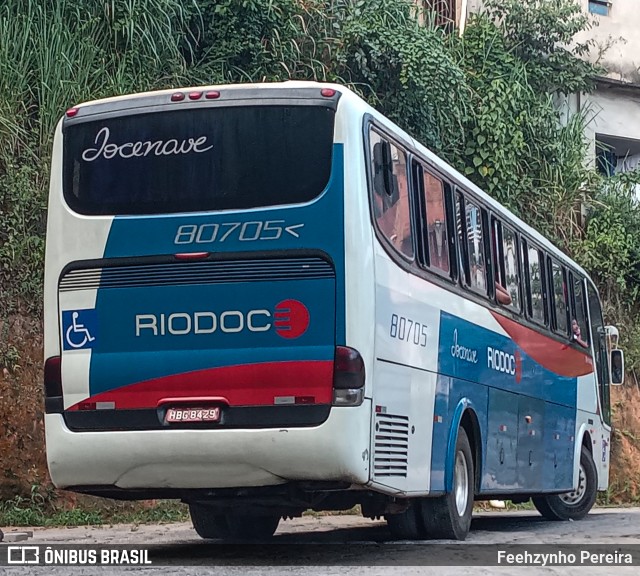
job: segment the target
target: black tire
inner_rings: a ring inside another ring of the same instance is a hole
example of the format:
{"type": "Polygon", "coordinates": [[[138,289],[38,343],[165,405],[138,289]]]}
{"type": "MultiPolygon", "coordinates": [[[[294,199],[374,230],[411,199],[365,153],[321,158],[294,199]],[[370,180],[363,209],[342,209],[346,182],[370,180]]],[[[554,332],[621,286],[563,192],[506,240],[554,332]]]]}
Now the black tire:
{"type": "Polygon", "coordinates": [[[189,510],[193,526],[197,534],[204,539],[224,539],[230,537],[230,532],[225,516],[220,514],[214,514],[212,508],[201,504],[189,503],[189,510]]]}
{"type": "Polygon", "coordinates": [[[433,498],[423,498],[420,502],[420,514],[425,531],[429,538],[442,539],[464,540],[469,533],[473,511],[475,478],[471,447],[465,430],[461,427],[458,431],[454,462],[452,491],[441,497],[433,498]]]}
{"type": "Polygon", "coordinates": [[[577,489],[567,494],[538,496],[532,498],[535,507],[546,519],[555,521],[580,520],[587,515],[595,503],[597,494],[597,470],[590,452],[586,447],[582,445],[580,461],[579,483],[577,489]]]}
{"type": "Polygon", "coordinates": [[[393,538],[399,540],[413,540],[424,539],[425,535],[421,520],[418,511],[418,500],[410,503],[408,509],[399,514],[390,514],[385,516],[388,526],[393,538]]]}
{"type": "Polygon", "coordinates": [[[232,513],[226,514],[226,521],[228,526],[230,538],[241,540],[262,540],[270,538],[273,536],[279,524],[281,517],[280,515],[247,515],[232,513]]]}

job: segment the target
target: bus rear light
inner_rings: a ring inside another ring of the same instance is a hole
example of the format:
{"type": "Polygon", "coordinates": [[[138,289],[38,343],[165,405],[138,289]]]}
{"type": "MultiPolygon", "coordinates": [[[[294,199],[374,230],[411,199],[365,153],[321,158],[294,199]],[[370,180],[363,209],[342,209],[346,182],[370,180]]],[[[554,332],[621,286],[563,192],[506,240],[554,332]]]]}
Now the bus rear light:
{"type": "Polygon", "coordinates": [[[190,92],[188,96],[190,100],[197,100],[201,98],[202,96],[202,92],[190,92]]]}
{"type": "Polygon", "coordinates": [[[334,390],[333,399],[333,404],[339,406],[352,406],[361,404],[364,397],[365,371],[364,362],[359,352],[352,348],[341,346],[337,346],[335,350],[334,367],[334,377],[333,386],[334,390]]]}
{"type": "Polygon", "coordinates": [[[55,356],[46,360],[44,370],[45,413],[61,413],[63,408],[62,396],[61,357],[55,356]]]}
{"type": "Polygon", "coordinates": [[[323,88],[321,91],[321,95],[324,97],[330,98],[332,97],[336,94],[336,90],[328,88],[323,88]]]}
{"type": "Polygon", "coordinates": [[[79,110],[78,108],[72,108],[66,111],[66,116],[70,118],[72,118],[76,116],[78,114],[79,110]]]}
{"type": "Polygon", "coordinates": [[[185,94],[180,92],[175,92],[177,93],[172,94],[171,99],[172,102],[177,102],[181,101],[185,99],[185,94]]]}
{"type": "Polygon", "coordinates": [[[213,90],[205,93],[205,98],[208,99],[216,99],[220,97],[220,92],[218,91],[213,90]]]}

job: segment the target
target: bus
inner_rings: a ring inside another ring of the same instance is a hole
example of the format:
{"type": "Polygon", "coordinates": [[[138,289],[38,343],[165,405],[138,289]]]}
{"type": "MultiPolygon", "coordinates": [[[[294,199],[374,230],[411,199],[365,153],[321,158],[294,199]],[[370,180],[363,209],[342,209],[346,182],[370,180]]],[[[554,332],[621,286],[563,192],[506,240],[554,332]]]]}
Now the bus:
{"type": "Polygon", "coordinates": [[[394,538],[466,538],[475,500],[532,501],[545,518],[582,519],[608,484],[610,453],[610,351],[598,293],[587,273],[555,246],[347,88],[333,84],[286,82],[202,87],[141,93],[90,102],[68,109],[57,126],[53,148],[45,264],[45,418],[47,461],[53,483],[61,489],[116,499],[178,499],[188,505],[195,530],[203,538],[261,539],[272,536],[283,518],[297,517],[307,510],[348,510],[359,505],[364,517],[385,518],[394,538]]]}

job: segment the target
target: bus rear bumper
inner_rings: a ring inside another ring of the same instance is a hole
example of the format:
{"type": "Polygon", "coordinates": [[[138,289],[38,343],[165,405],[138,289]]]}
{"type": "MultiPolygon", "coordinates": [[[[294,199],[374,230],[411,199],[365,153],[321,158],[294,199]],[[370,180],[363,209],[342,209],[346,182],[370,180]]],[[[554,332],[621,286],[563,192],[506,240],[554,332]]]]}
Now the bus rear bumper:
{"type": "Polygon", "coordinates": [[[331,481],[365,484],[369,481],[369,440],[370,406],[367,401],[359,407],[333,408],[327,420],[320,426],[309,428],[279,428],[247,429],[118,431],[106,432],[73,432],[68,429],[61,414],[45,414],[48,468],[53,482],[58,488],[101,486],[110,486],[125,490],[152,489],[208,489],[275,485],[293,481],[331,481]]]}

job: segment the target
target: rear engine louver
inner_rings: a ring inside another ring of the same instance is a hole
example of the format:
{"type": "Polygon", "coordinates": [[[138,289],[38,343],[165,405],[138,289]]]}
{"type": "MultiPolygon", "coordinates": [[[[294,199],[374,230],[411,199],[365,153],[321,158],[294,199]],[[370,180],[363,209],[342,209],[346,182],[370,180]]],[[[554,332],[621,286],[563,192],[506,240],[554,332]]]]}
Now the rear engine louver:
{"type": "Polygon", "coordinates": [[[385,477],[406,477],[408,465],[408,452],[409,418],[404,416],[385,414],[376,414],[375,429],[374,458],[374,477],[378,478],[385,477]]]}

